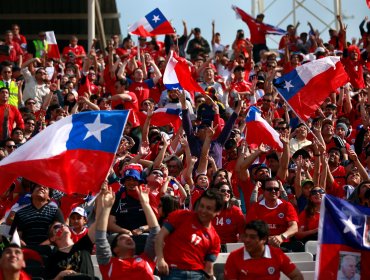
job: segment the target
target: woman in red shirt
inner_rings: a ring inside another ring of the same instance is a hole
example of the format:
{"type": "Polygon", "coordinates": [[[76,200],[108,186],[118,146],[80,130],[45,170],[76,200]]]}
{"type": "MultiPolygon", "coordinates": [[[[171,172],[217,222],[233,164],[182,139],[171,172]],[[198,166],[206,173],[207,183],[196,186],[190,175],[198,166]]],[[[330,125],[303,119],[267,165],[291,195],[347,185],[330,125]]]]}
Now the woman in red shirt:
{"type": "Polygon", "coordinates": [[[318,236],[318,231],[320,212],[320,207],[323,196],[325,192],[322,188],[318,187],[313,187],[310,191],[308,202],[305,210],[300,213],[299,218],[298,228],[298,232],[295,237],[303,242],[310,240],[317,240],[318,236]]]}

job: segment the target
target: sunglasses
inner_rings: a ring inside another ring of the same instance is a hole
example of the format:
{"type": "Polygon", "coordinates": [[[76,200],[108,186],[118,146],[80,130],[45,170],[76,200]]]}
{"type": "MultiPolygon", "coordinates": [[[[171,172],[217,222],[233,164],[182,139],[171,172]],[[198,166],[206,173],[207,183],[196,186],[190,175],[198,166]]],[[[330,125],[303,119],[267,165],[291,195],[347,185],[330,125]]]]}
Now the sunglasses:
{"type": "Polygon", "coordinates": [[[266,191],[271,192],[277,192],[281,189],[279,188],[265,188],[266,191]]]}
{"type": "Polygon", "coordinates": [[[263,102],[272,102],[272,100],[263,99],[263,102]]]}
{"type": "Polygon", "coordinates": [[[63,227],[67,225],[64,224],[57,224],[53,226],[52,229],[53,231],[57,231],[63,227]]]}
{"type": "Polygon", "coordinates": [[[26,122],[26,124],[30,125],[35,126],[35,123],[31,122],[26,122]]]}
{"type": "Polygon", "coordinates": [[[226,193],[231,194],[231,190],[225,189],[220,189],[221,194],[222,193],[226,193]]]}
{"type": "Polygon", "coordinates": [[[29,102],[25,105],[35,105],[37,103],[33,102],[29,102]]]}
{"type": "Polygon", "coordinates": [[[14,149],[16,148],[16,145],[6,145],[7,148],[14,149]]]}
{"type": "Polygon", "coordinates": [[[311,195],[324,194],[325,194],[325,191],[321,189],[317,189],[319,190],[311,190],[310,193],[311,195]]]}
{"type": "Polygon", "coordinates": [[[163,177],[163,173],[159,171],[153,171],[152,174],[155,175],[162,177],[163,177]]]}

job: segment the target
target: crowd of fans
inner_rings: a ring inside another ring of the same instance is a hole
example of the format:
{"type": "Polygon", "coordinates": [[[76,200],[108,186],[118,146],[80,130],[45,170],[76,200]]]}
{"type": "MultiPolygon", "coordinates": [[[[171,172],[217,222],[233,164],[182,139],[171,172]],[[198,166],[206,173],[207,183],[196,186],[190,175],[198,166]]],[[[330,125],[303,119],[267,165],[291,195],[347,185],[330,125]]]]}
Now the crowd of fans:
{"type": "MultiPolygon", "coordinates": [[[[74,275],[95,275],[89,254],[95,254],[104,279],[117,279],[123,275],[130,279],[152,279],[154,272],[166,279],[201,279],[213,276],[212,264],[220,250],[224,252],[226,243],[243,241],[251,259],[272,254],[279,255],[281,270],[293,279],[300,279],[300,273],[282,257],[276,247],[292,252],[308,240],[318,240],[320,203],[326,193],[363,206],[370,207],[370,58],[370,23],[366,17],[360,24],[361,40],[347,40],[360,34],[347,34],[346,27],[338,15],[340,30],[329,30],[330,40],[326,43],[309,23],[309,32],[297,33],[298,26],[289,25],[285,36],[280,37],[279,52],[269,51],[264,35],[254,31],[265,17],[261,13],[253,24],[248,24],[253,38],[247,39],[243,30],[238,30],[231,46],[223,44],[213,21],[211,43],[202,37],[200,28],[193,28],[189,34],[185,21],[183,34],[166,35],[163,43],[155,38],[139,37],[136,47],[132,37],[112,36],[106,49],[99,49],[95,40],[88,53],[79,45],[77,36],[71,36],[70,44],[62,50],[60,60],[47,57],[44,44],[45,32],[40,32],[38,40],[28,41],[15,23],[5,34],[0,47],[1,78],[0,83],[0,160],[12,153],[46,127],[63,118],[83,111],[129,109],[131,112],[110,173],[99,194],[65,194],[22,178],[14,182],[0,198],[0,213],[2,236],[0,245],[4,250],[0,263],[4,280],[12,267],[24,268],[24,258],[19,256],[17,264],[5,265],[7,256],[22,253],[17,246],[8,243],[16,229],[20,236],[22,248],[30,248],[46,256],[43,278],[60,279],[74,275]],[[306,123],[300,121],[274,88],[272,79],[282,76],[300,65],[329,55],[340,56],[350,81],[330,94],[317,111],[306,123]],[[183,90],[166,90],[162,78],[171,50],[187,62],[193,78],[204,89],[205,94],[183,90]],[[264,144],[246,143],[246,134],[259,132],[246,130],[246,116],[251,105],[259,107],[263,118],[280,134],[283,151],[277,152],[264,144]],[[178,128],[171,123],[160,128],[150,123],[157,108],[181,109],[182,126],[178,128]]],[[[225,277],[232,280],[241,277],[235,265],[240,263],[243,256],[241,251],[227,263],[225,277]]],[[[28,279],[23,271],[20,279],[28,279]]]]}

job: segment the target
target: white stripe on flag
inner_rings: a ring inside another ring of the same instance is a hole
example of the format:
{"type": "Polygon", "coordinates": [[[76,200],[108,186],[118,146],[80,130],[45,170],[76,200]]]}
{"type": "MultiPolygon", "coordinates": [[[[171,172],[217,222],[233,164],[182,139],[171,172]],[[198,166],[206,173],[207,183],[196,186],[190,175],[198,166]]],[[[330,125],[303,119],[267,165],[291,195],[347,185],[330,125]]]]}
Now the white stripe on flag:
{"type": "Polygon", "coordinates": [[[329,56],[321,59],[315,60],[311,62],[302,65],[296,68],[296,70],[298,74],[304,83],[306,84],[314,77],[326,71],[332,67],[335,67],[335,64],[340,61],[340,58],[338,57],[329,56]]]}

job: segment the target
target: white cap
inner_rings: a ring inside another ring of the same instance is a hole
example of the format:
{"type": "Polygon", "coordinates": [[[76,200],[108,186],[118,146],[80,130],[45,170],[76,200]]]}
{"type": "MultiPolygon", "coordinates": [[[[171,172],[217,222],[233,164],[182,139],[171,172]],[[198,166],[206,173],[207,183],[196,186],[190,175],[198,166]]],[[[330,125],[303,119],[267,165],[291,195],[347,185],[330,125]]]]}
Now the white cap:
{"type": "Polygon", "coordinates": [[[316,48],[316,49],[314,53],[316,54],[319,53],[325,53],[326,52],[324,48],[323,47],[320,47],[316,48]]]}
{"type": "Polygon", "coordinates": [[[87,218],[87,214],[84,208],[80,207],[76,207],[72,210],[71,214],[76,213],[83,217],[87,218]]]}

